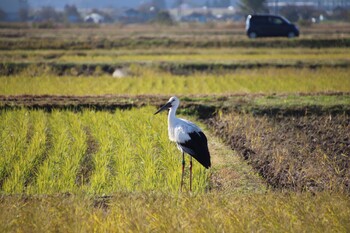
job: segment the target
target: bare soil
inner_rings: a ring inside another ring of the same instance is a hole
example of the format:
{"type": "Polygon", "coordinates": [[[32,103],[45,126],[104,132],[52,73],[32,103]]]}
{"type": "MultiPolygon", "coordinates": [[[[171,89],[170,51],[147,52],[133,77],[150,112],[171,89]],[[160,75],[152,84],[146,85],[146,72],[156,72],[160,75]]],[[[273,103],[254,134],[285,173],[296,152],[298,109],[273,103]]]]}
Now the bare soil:
{"type": "Polygon", "coordinates": [[[254,116],[250,114],[232,114],[227,117],[215,118],[208,121],[215,133],[223,138],[226,143],[242,157],[248,161],[265,179],[271,188],[282,189],[290,189],[298,191],[305,191],[338,190],[350,192],[350,116],[346,114],[326,115],[283,116],[254,116]]]}
{"type": "MultiPolygon", "coordinates": [[[[234,112],[245,113],[250,112],[256,115],[287,116],[298,115],[300,116],[310,114],[320,115],[329,114],[346,114],[350,115],[350,93],[336,92],[332,93],[315,93],[309,94],[301,93],[273,95],[273,99],[270,95],[264,94],[245,94],[223,95],[204,95],[178,96],[181,100],[181,112],[187,114],[194,114],[201,119],[207,119],[216,115],[219,111],[226,112],[234,112]],[[334,103],[329,104],[325,104],[317,99],[333,97],[334,103]],[[299,104],[286,105],[287,98],[295,97],[295,102],[303,102],[299,104]],[[316,99],[316,102],[307,102],[309,97],[316,99]],[[264,100],[267,104],[258,104],[259,100],[264,100]],[[267,102],[271,99],[275,102],[267,102]]],[[[87,108],[91,109],[113,111],[116,109],[126,109],[134,107],[140,107],[148,105],[152,105],[158,107],[165,103],[169,98],[169,96],[159,95],[110,95],[88,96],[43,95],[20,95],[8,96],[0,95],[0,109],[8,109],[22,107],[34,109],[42,109],[48,111],[55,109],[67,109],[77,111],[87,108]]]]}

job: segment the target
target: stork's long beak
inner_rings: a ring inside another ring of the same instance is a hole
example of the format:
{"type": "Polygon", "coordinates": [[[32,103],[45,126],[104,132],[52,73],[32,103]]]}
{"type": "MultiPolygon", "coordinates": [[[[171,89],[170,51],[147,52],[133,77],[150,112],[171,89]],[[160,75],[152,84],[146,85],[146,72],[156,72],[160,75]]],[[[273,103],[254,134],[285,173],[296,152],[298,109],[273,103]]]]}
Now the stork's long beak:
{"type": "Polygon", "coordinates": [[[155,112],[154,115],[155,115],[165,110],[170,108],[171,106],[172,108],[171,102],[167,102],[167,103],[155,112]]]}

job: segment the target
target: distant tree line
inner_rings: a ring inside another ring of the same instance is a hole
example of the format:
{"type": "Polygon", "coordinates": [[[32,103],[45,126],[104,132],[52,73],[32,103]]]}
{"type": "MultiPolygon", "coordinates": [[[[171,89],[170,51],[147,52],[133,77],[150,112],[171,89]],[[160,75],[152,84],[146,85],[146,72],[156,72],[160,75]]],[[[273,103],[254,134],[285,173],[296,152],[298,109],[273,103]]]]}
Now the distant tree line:
{"type": "Polygon", "coordinates": [[[230,6],[231,6],[231,0],[213,0],[211,1],[207,0],[205,5],[208,7],[217,8],[226,8],[230,6]]]}
{"type": "Polygon", "coordinates": [[[238,6],[240,10],[243,14],[250,14],[263,13],[267,13],[268,11],[267,4],[267,0],[240,0],[240,3],[239,1],[238,6]]]}
{"type": "MultiPolygon", "coordinates": [[[[231,0],[207,0],[204,5],[207,7],[212,8],[225,8],[230,6],[231,4],[231,0]]],[[[173,8],[174,7],[178,7],[189,2],[190,1],[182,0],[174,0],[173,8]]]]}
{"type": "MultiPolygon", "coordinates": [[[[337,7],[331,12],[319,9],[319,8],[311,6],[302,6],[288,5],[279,8],[277,12],[293,22],[303,21],[304,22],[318,21],[322,19],[341,21],[346,21],[350,22],[350,10],[342,7],[337,7]]],[[[54,8],[50,6],[45,6],[31,15],[28,15],[28,11],[20,11],[20,20],[25,21],[30,20],[36,22],[62,22],[77,23],[85,21],[76,6],[67,4],[64,7],[63,11],[58,11],[54,8]]],[[[147,0],[134,11],[138,11],[141,14],[147,14],[151,15],[147,21],[164,23],[167,24],[173,24],[173,19],[167,10],[166,1],[164,0],[147,0]]],[[[267,6],[267,0],[239,0],[238,4],[239,14],[243,16],[250,14],[263,13],[276,13],[274,12],[269,12],[269,8],[267,6]]],[[[231,0],[207,0],[205,6],[209,8],[228,8],[231,4],[231,0]]],[[[104,17],[104,22],[111,22],[118,21],[117,17],[98,9],[93,9],[90,13],[96,13],[104,17]]],[[[174,7],[187,3],[190,0],[174,0],[174,7]]],[[[0,20],[4,20],[6,17],[6,12],[0,9],[0,20]]]]}
{"type": "Polygon", "coordinates": [[[56,11],[56,9],[51,6],[45,6],[43,7],[35,13],[34,17],[34,21],[38,21],[38,22],[42,21],[46,21],[61,22],[69,21],[69,19],[73,17],[76,18],[75,22],[81,22],[82,20],[81,16],[78,11],[75,5],[65,5],[63,12],[60,12],[56,11]]]}
{"type": "MultiPolygon", "coordinates": [[[[330,13],[324,10],[321,10],[315,7],[306,5],[304,6],[287,5],[287,6],[280,7],[278,13],[284,16],[288,19],[293,22],[311,22],[311,18],[316,22],[320,20],[320,15],[325,19],[331,20],[350,21],[350,10],[342,7],[337,7],[330,13]]],[[[275,13],[273,12],[269,12],[267,5],[267,0],[241,0],[238,4],[240,11],[243,15],[262,13],[275,13]]]]}
{"type": "Polygon", "coordinates": [[[152,0],[152,5],[156,8],[160,10],[163,10],[167,8],[167,6],[165,0],[152,0]]]}

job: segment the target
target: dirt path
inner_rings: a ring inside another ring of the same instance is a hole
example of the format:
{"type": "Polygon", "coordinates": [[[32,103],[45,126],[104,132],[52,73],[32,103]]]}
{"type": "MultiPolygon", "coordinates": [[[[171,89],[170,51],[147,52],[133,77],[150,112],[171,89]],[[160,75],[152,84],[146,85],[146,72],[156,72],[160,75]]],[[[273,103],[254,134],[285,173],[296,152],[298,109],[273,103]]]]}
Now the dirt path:
{"type": "Polygon", "coordinates": [[[211,153],[212,160],[212,164],[211,185],[214,190],[222,192],[246,193],[259,192],[266,192],[266,186],[263,181],[256,172],[254,172],[253,168],[247,164],[248,163],[238,156],[235,151],[232,150],[227,146],[217,137],[212,134],[208,129],[204,129],[208,137],[209,149],[211,153]]]}

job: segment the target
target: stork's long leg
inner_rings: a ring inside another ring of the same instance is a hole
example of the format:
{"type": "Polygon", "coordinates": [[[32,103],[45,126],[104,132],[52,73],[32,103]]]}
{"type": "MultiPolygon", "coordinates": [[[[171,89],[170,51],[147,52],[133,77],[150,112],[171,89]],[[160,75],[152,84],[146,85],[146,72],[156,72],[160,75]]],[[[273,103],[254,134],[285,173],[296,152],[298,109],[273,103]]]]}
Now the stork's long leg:
{"type": "Polygon", "coordinates": [[[192,156],[190,156],[190,168],[189,166],[190,170],[190,191],[192,191],[192,156]]]}
{"type": "Polygon", "coordinates": [[[181,192],[182,190],[183,185],[184,181],[183,183],[184,178],[184,174],[185,162],[184,152],[182,152],[182,169],[181,184],[181,192]]]}

